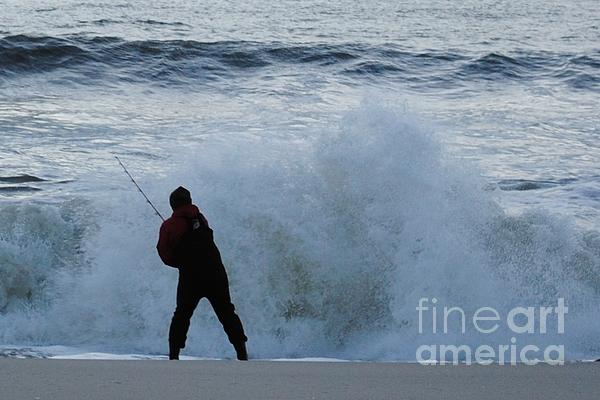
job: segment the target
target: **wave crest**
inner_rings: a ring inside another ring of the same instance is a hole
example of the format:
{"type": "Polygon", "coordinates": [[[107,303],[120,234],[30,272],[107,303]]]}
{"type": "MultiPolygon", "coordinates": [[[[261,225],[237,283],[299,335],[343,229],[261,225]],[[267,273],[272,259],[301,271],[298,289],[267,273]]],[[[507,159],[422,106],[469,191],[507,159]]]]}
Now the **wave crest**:
{"type": "Polygon", "coordinates": [[[36,37],[19,35],[0,38],[0,77],[17,77],[23,74],[46,73],[58,70],[67,70],[71,79],[83,84],[96,84],[101,81],[123,80],[129,82],[145,81],[154,84],[170,83],[175,84],[205,83],[219,79],[237,77],[239,73],[260,73],[275,65],[280,66],[301,64],[326,69],[332,74],[349,75],[358,79],[369,79],[375,76],[379,79],[404,80],[417,85],[451,87],[478,80],[526,80],[551,78],[559,79],[576,89],[595,89],[599,80],[600,60],[597,53],[585,54],[555,53],[536,51],[475,55],[453,51],[409,51],[390,44],[378,46],[359,44],[292,44],[231,41],[211,42],[200,42],[192,40],[156,40],[128,41],[113,37],[87,37],[83,36],[55,37],[36,37]],[[76,79],[78,74],[89,79],[76,79]]]}

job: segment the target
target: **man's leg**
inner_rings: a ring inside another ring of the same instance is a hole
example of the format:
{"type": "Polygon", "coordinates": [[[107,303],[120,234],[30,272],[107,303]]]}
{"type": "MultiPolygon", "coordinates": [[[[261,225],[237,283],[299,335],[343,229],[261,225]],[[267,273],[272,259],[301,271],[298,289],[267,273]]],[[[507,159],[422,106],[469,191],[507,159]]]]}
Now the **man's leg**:
{"type": "Polygon", "coordinates": [[[193,279],[180,272],[179,280],[177,290],[177,305],[170,325],[169,336],[170,359],[178,359],[180,349],[185,347],[186,340],[191,318],[196,307],[201,297],[193,279]]]}
{"type": "Polygon", "coordinates": [[[236,351],[238,360],[247,360],[246,348],[245,344],[247,340],[241,320],[235,312],[235,308],[231,301],[228,282],[226,273],[218,281],[210,292],[207,297],[226,333],[230,342],[234,347],[236,351]]]}

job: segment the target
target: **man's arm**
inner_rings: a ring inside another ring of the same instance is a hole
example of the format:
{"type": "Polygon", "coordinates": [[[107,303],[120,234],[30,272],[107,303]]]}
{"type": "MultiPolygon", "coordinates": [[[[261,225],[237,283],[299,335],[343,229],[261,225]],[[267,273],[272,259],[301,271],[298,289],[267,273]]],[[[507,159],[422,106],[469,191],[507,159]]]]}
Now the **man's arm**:
{"type": "Polygon", "coordinates": [[[175,263],[173,251],[173,247],[171,241],[171,236],[168,225],[164,222],[161,226],[159,234],[159,239],[157,245],[157,250],[160,257],[164,264],[175,268],[179,268],[175,263]]]}

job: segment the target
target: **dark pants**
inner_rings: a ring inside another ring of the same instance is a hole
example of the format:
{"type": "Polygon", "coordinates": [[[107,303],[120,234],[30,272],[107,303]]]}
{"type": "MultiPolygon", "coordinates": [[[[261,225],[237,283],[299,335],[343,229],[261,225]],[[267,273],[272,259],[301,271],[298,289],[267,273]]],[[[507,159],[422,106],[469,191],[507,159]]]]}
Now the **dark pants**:
{"type": "Polygon", "coordinates": [[[235,346],[247,341],[241,321],[235,312],[235,308],[231,301],[227,275],[223,266],[219,266],[209,273],[190,272],[182,267],[179,272],[179,279],[177,291],[177,305],[170,325],[169,338],[170,345],[179,348],[184,348],[192,315],[200,300],[204,297],[209,301],[217,317],[222,325],[230,343],[235,346]]]}

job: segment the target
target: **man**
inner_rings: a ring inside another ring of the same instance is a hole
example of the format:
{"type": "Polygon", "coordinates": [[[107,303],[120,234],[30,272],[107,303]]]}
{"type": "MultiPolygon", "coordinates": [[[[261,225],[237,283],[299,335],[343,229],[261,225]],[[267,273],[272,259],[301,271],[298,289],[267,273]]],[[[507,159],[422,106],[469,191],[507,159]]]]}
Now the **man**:
{"type": "Polygon", "coordinates": [[[192,202],[190,191],[180,186],[170,194],[170,204],[174,214],[161,225],[157,250],[163,262],[167,265],[179,269],[179,280],[177,290],[177,305],[171,322],[169,334],[169,359],[178,361],[180,351],[185,345],[191,317],[199,301],[204,297],[208,299],[224,329],[230,342],[236,350],[238,360],[248,360],[245,343],[247,339],[241,322],[231,301],[227,275],[218,249],[213,240],[213,232],[204,216],[192,202]]]}

